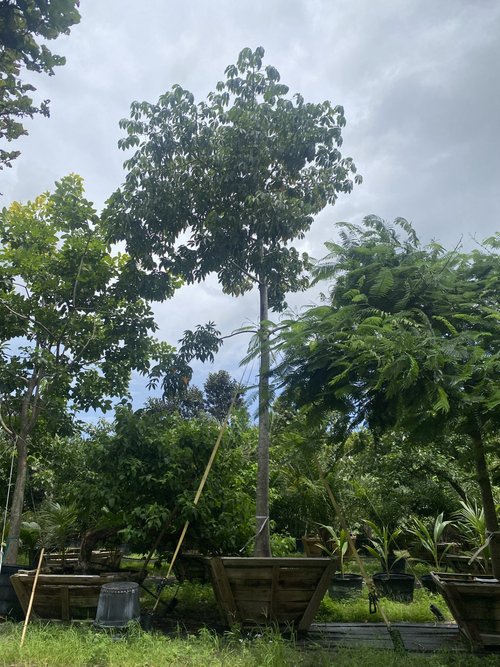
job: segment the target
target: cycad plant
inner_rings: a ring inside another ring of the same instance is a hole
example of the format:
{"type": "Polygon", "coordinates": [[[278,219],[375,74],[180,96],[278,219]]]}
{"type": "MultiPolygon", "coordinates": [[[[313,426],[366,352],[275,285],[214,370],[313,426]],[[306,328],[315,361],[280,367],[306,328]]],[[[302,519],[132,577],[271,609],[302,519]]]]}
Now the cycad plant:
{"type": "Polygon", "coordinates": [[[410,533],[416,537],[425,551],[429,553],[432,559],[432,564],[438,572],[441,568],[442,560],[452,544],[445,545],[444,548],[440,548],[442,536],[445,529],[448,525],[452,524],[451,520],[444,520],[444,513],[442,512],[435,517],[434,524],[429,528],[424,521],[417,517],[414,517],[412,523],[408,529],[410,533]]]}
{"type": "Polygon", "coordinates": [[[28,562],[32,565],[36,551],[40,544],[41,532],[41,527],[37,522],[25,520],[21,523],[20,536],[20,542],[23,549],[26,553],[28,558],[28,562]]]}

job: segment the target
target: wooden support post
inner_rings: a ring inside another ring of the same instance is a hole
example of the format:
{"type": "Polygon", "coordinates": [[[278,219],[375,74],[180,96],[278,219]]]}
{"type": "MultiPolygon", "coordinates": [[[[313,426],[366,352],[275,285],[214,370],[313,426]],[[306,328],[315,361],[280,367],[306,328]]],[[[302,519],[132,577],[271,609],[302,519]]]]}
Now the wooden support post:
{"type": "Polygon", "coordinates": [[[44,548],[42,547],[40,554],[39,560],[32,589],[28,607],[22,633],[20,645],[22,647],[24,643],[27,627],[30,617],[36,589],[44,554],[44,548]]]}

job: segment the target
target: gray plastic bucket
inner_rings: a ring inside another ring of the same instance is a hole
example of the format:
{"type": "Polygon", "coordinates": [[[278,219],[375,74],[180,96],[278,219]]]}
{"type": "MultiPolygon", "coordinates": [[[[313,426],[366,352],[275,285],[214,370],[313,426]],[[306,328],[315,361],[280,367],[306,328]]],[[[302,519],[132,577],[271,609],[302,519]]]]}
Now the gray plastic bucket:
{"type": "Polygon", "coordinates": [[[95,625],[104,628],[121,628],[125,627],[132,621],[140,621],[139,592],[139,584],[134,582],[114,582],[105,584],[101,587],[95,621],[95,625]]]}

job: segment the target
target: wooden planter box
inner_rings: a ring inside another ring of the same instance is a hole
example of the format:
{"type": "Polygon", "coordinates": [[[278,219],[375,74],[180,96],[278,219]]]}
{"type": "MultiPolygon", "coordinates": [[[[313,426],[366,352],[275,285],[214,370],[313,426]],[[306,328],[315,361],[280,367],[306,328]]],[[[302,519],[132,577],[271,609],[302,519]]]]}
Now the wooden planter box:
{"type": "Polygon", "coordinates": [[[455,572],[464,573],[480,576],[491,573],[491,559],[486,563],[484,558],[480,557],[476,558],[472,563],[469,563],[471,557],[466,555],[450,554],[449,553],[444,556],[443,564],[450,568],[455,572]]]}
{"type": "Polygon", "coordinates": [[[328,557],[324,550],[321,548],[322,540],[320,536],[302,536],[302,541],[304,552],[307,557],[328,557]]]}
{"type": "Polygon", "coordinates": [[[174,574],[181,584],[185,580],[194,582],[205,583],[210,582],[210,571],[209,562],[207,558],[199,554],[181,554],[176,558],[173,568],[174,574]]]}
{"type": "MultiPolygon", "coordinates": [[[[140,572],[134,572],[125,571],[95,575],[53,574],[40,573],[33,603],[33,612],[38,618],[68,621],[74,619],[89,619],[95,617],[101,586],[106,583],[126,581],[142,581],[144,575],[140,572]]],[[[26,614],[36,571],[21,571],[11,576],[10,580],[25,614],[26,614]]]]}
{"type": "Polygon", "coordinates": [[[500,647],[500,582],[490,576],[475,576],[467,574],[437,573],[431,573],[439,591],[445,600],[460,629],[472,644],[473,648],[500,647]]]}
{"type": "MultiPolygon", "coordinates": [[[[80,548],[70,548],[63,554],[58,552],[48,553],[44,554],[44,569],[51,571],[62,571],[66,568],[78,568],[80,555],[80,548]]],[[[119,550],[101,550],[93,550],[89,565],[92,570],[103,571],[114,571],[118,569],[120,565],[122,555],[119,550]]]]}
{"type": "Polygon", "coordinates": [[[321,601],[327,590],[335,570],[335,564],[327,558],[254,558],[224,557],[210,559],[212,583],[223,621],[228,626],[237,623],[243,626],[261,626],[271,624],[292,627],[299,631],[306,631],[315,617],[321,601]]]}

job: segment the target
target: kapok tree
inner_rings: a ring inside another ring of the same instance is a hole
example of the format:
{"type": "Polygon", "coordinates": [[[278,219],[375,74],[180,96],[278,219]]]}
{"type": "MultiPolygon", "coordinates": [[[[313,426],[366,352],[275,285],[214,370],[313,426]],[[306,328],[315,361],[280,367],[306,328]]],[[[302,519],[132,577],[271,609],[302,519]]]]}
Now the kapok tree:
{"type": "Polygon", "coordinates": [[[422,248],[412,227],[402,218],[390,226],[373,215],[364,220],[364,226],[345,225],[341,233],[343,244],[327,244],[331,254],[318,268],[318,277],[336,277],[325,305],[309,310],[283,334],[282,345],[285,355],[282,373],[290,395],[299,405],[308,405],[311,415],[320,415],[335,408],[350,416],[352,429],[361,424],[368,425],[375,432],[400,427],[422,442],[436,442],[444,434],[458,433],[470,443],[491,543],[493,573],[500,578],[500,534],[488,463],[488,450],[500,426],[500,389],[498,383],[500,368],[500,263],[498,234],[471,252],[447,251],[436,243],[422,248]]]}
{"type": "Polygon", "coordinates": [[[268,487],[269,481],[269,408],[270,334],[269,309],[280,312],[285,306],[285,293],[304,289],[306,282],[303,273],[309,260],[289,244],[295,239],[302,238],[313,222],[313,216],[335,201],[340,193],[352,191],[355,168],[352,159],[341,157],[342,128],[345,124],[344,108],[327,103],[306,103],[299,94],[291,100],[276,68],[263,65],[264,48],[245,49],[240,53],[237,63],[226,68],[226,80],[219,82],[206,101],[195,103],[193,94],[176,85],[154,104],[133,102],[130,120],[120,121],[128,136],[119,143],[123,149],[138,147],[134,155],[124,163],[128,171],[124,185],[110,198],[107,216],[113,240],[126,240],[127,250],[143,270],[172,272],[183,277],[188,283],[198,282],[215,272],[224,292],[238,297],[257,285],[260,299],[259,324],[260,350],[258,478],[257,486],[256,555],[270,556],[268,487]]]}
{"type": "Polygon", "coordinates": [[[149,305],[137,294],[138,274],[129,258],[122,254],[111,254],[101,223],[90,202],[84,198],[82,180],[73,174],[61,180],[53,194],[45,194],[26,204],[14,203],[0,214],[0,425],[17,451],[17,471],[10,512],[10,531],[8,536],[6,562],[16,562],[26,480],[29,443],[36,435],[61,432],[68,424],[68,410],[105,409],[111,407],[111,396],[127,396],[131,370],[147,373],[150,355],[170,352],[166,345],[157,344],[149,337],[156,327],[149,305]]]}

